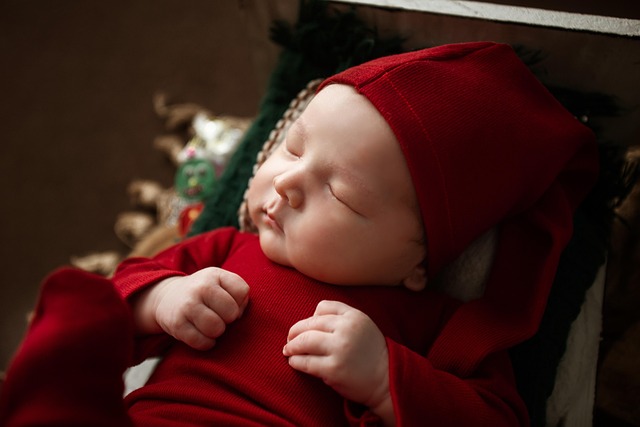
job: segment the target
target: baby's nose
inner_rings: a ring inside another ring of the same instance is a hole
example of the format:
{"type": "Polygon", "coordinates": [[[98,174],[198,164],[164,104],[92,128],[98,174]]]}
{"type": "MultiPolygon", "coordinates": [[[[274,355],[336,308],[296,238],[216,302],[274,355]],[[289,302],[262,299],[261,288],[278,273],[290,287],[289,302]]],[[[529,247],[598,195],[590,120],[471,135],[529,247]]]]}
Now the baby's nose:
{"type": "Polygon", "coordinates": [[[304,199],[302,190],[299,182],[297,182],[295,174],[281,174],[273,178],[273,185],[276,191],[291,207],[295,209],[301,206],[304,199]]]}

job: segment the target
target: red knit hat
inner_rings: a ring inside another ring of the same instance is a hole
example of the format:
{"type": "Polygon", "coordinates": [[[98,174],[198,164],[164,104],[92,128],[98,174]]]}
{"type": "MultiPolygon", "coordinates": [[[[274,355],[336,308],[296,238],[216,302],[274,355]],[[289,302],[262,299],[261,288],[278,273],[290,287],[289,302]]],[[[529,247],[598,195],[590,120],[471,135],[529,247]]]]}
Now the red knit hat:
{"type": "Polygon", "coordinates": [[[495,258],[484,296],[463,306],[448,323],[428,356],[435,366],[463,376],[470,373],[487,354],[513,346],[534,334],[540,322],[561,253],[571,236],[573,211],[595,182],[598,168],[597,147],[593,133],[565,110],[519,59],[510,46],[486,42],[449,45],[381,58],[349,69],[326,80],[318,90],[331,83],[349,84],[371,101],[391,127],[403,150],[418,198],[426,233],[428,275],[432,278],[485,231],[499,225],[499,236],[495,258]]]}

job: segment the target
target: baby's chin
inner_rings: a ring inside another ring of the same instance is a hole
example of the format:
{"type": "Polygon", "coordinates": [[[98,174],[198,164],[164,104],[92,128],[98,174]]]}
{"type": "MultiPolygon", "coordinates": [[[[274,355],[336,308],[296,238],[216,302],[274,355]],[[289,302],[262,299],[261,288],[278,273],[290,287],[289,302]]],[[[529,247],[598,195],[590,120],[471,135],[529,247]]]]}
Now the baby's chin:
{"type": "Polygon", "coordinates": [[[260,232],[259,235],[260,246],[265,256],[271,261],[277,264],[288,267],[293,267],[293,266],[289,258],[286,254],[286,252],[278,243],[280,242],[274,241],[273,237],[268,235],[268,233],[264,233],[260,232]]]}
{"type": "Polygon", "coordinates": [[[272,239],[267,233],[260,233],[260,246],[265,256],[271,261],[285,267],[292,268],[310,278],[323,282],[339,285],[341,283],[334,283],[331,277],[326,277],[326,268],[319,272],[302,262],[295,262],[288,254],[285,248],[279,245],[280,241],[272,239]]]}
{"type": "MultiPolygon", "coordinates": [[[[373,285],[369,282],[364,283],[358,278],[352,277],[352,273],[346,274],[341,274],[338,268],[327,268],[326,264],[320,265],[314,260],[307,259],[289,255],[282,239],[267,230],[267,232],[259,232],[260,246],[265,256],[271,261],[282,266],[294,269],[306,276],[312,279],[329,284],[340,286],[356,286],[373,285]]],[[[299,255],[300,251],[295,253],[299,255]]]]}

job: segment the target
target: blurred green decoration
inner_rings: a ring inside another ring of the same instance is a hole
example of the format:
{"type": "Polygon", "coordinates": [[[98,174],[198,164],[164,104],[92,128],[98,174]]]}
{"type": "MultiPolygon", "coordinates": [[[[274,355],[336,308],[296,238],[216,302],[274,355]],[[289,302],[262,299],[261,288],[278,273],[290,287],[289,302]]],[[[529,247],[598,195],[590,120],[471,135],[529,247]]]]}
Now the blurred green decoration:
{"type": "Polygon", "coordinates": [[[177,170],[175,178],[175,187],[178,194],[189,203],[194,203],[203,201],[212,194],[216,181],[216,175],[214,167],[210,161],[206,159],[194,157],[185,161],[177,170]]]}
{"type": "Polygon", "coordinates": [[[204,209],[204,202],[212,196],[216,188],[217,177],[237,148],[244,134],[246,127],[244,120],[221,116],[217,117],[211,117],[202,112],[195,115],[192,121],[192,126],[195,134],[178,154],[179,167],[176,173],[174,186],[178,197],[181,208],[178,218],[179,235],[184,238],[189,234],[194,223],[204,209]]]}

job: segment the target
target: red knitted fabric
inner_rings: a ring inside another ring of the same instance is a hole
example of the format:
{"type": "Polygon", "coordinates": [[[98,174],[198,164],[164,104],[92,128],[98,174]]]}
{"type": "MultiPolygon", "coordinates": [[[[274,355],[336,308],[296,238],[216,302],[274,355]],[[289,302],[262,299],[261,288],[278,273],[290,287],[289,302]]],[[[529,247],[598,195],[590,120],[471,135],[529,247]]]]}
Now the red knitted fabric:
{"type": "Polygon", "coordinates": [[[8,368],[6,379],[0,391],[0,426],[9,427],[41,426],[58,427],[103,427],[107,426],[128,427],[132,424],[122,404],[123,383],[122,374],[131,361],[134,343],[133,324],[128,306],[106,278],[70,268],[62,268],[50,274],[43,283],[36,308],[26,336],[8,368]]]}
{"type": "Polygon", "coordinates": [[[487,354],[509,347],[533,335],[539,325],[561,253],[571,235],[573,211],[595,182],[598,168],[597,148],[594,135],[560,105],[520,60],[509,46],[487,42],[450,45],[382,58],[347,70],[325,81],[319,90],[331,83],[349,84],[372,102],[392,128],[403,150],[420,204],[428,245],[428,273],[431,278],[462,252],[467,245],[488,229],[500,224],[500,235],[496,257],[484,297],[462,308],[433,347],[429,357],[436,366],[462,376],[470,373],[487,354]]]}

